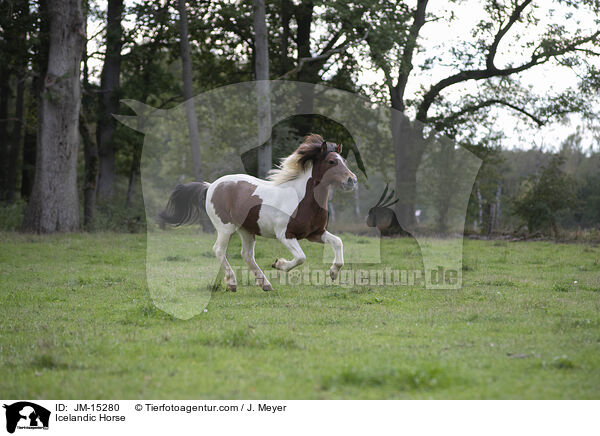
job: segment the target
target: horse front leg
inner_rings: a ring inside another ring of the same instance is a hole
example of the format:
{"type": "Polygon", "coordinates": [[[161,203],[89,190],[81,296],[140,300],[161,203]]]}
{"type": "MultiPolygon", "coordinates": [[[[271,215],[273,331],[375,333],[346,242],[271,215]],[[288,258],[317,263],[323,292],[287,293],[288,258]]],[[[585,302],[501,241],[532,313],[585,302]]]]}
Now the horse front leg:
{"type": "Polygon", "coordinates": [[[342,241],[339,237],[334,235],[327,231],[325,231],[320,237],[321,241],[331,246],[334,252],[334,259],[332,264],[330,268],[330,276],[332,280],[336,280],[340,271],[344,264],[343,251],[343,245],[342,241]]]}
{"type": "Polygon", "coordinates": [[[271,266],[275,268],[284,271],[288,271],[295,267],[304,263],[306,259],[305,255],[296,238],[288,239],[283,236],[278,238],[278,240],[283,243],[293,255],[293,259],[291,261],[281,258],[277,259],[271,266]]]}

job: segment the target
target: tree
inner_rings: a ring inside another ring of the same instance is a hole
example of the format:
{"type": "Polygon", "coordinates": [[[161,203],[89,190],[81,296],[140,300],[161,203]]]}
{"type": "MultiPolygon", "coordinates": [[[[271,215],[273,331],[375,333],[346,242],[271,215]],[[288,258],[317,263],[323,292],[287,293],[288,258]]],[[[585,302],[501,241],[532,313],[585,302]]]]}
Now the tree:
{"type": "Polygon", "coordinates": [[[27,67],[29,59],[28,51],[30,45],[28,41],[28,31],[30,27],[30,20],[29,5],[27,0],[20,0],[10,4],[2,5],[2,9],[7,8],[11,11],[5,15],[10,23],[1,23],[4,28],[3,38],[6,45],[4,52],[8,54],[4,59],[2,68],[5,82],[0,85],[2,97],[0,121],[0,136],[5,143],[1,145],[5,152],[1,159],[4,166],[2,170],[6,178],[1,185],[3,198],[9,202],[15,201],[17,188],[18,160],[22,147],[24,110],[25,106],[25,92],[27,77],[27,67]],[[16,85],[15,106],[11,133],[7,134],[7,117],[8,89],[11,83],[9,79],[11,75],[15,77],[16,85]]]}
{"type": "MultiPolygon", "coordinates": [[[[172,17],[169,13],[169,1],[163,4],[143,3],[135,6],[131,11],[136,15],[135,20],[139,25],[136,29],[137,37],[130,34],[128,38],[131,42],[138,38],[143,39],[144,43],[132,43],[128,55],[123,57],[124,62],[122,91],[129,97],[146,103],[151,95],[178,95],[180,91],[178,82],[173,74],[169,70],[169,65],[166,60],[172,57],[166,49],[172,41],[172,32],[169,32],[172,17]]],[[[119,132],[118,140],[121,144],[120,148],[122,152],[129,155],[131,160],[129,167],[129,180],[125,205],[129,208],[133,207],[140,178],[140,164],[143,141],[139,134],[126,129],[119,132]]],[[[166,98],[163,102],[158,103],[159,108],[177,99],[173,97],[166,98]]]]}
{"type": "Polygon", "coordinates": [[[21,198],[30,199],[33,189],[36,167],[38,133],[37,122],[40,118],[41,105],[40,103],[44,89],[44,80],[48,66],[49,44],[48,0],[39,0],[37,11],[31,10],[32,33],[31,37],[32,61],[32,77],[27,108],[27,113],[24,117],[29,121],[25,127],[21,169],[21,198]]]}
{"type": "MultiPolygon", "coordinates": [[[[296,3],[289,0],[266,3],[266,17],[270,71],[276,72],[279,79],[290,79],[310,83],[324,83],[335,82],[335,86],[343,88],[353,88],[350,78],[345,73],[345,69],[353,69],[355,65],[347,65],[345,61],[353,61],[352,57],[347,55],[348,49],[366,38],[367,31],[357,32],[355,23],[339,13],[335,2],[316,2],[312,0],[303,0],[296,3]],[[341,77],[347,80],[335,80],[341,77]]],[[[219,48],[225,52],[225,56],[238,59],[240,70],[247,68],[246,59],[252,61],[250,66],[253,71],[256,60],[254,36],[251,31],[253,19],[253,9],[248,7],[253,2],[241,2],[233,4],[226,1],[216,1],[206,15],[209,17],[209,26],[204,37],[219,41],[219,48]]],[[[295,118],[294,128],[300,136],[312,132],[314,117],[307,116],[295,118]]],[[[298,105],[299,113],[311,114],[314,106],[314,96],[312,92],[303,92],[298,105]]]]}
{"type": "Polygon", "coordinates": [[[101,77],[101,87],[99,95],[99,109],[97,131],[97,140],[99,155],[99,164],[98,195],[102,198],[112,197],[114,187],[115,171],[115,155],[114,136],[116,128],[116,121],[113,116],[119,110],[119,92],[121,63],[122,29],[121,23],[123,11],[123,0],[108,0],[107,13],[106,40],[106,52],[101,77]]]}
{"type": "Polygon", "coordinates": [[[190,143],[194,168],[194,176],[196,181],[202,181],[202,175],[200,145],[198,128],[193,96],[192,75],[187,14],[185,0],[178,0],[180,39],[182,67],[182,75],[184,87],[184,94],[186,114],[188,125],[190,143]]]}
{"type": "MultiPolygon", "coordinates": [[[[196,181],[202,181],[202,159],[200,149],[200,143],[193,91],[193,83],[187,14],[185,0],[178,0],[179,19],[180,41],[182,68],[182,75],[184,86],[184,94],[186,115],[188,126],[194,173],[194,177],[196,181]]],[[[202,227],[205,232],[212,232],[214,229],[205,211],[201,211],[200,220],[202,227]]]]}
{"type": "MultiPolygon", "coordinates": [[[[7,62],[3,62],[0,66],[0,148],[0,163],[2,166],[0,172],[0,189],[3,191],[6,185],[7,164],[10,145],[8,139],[8,107],[10,91],[10,72],[9,65],[7,62]]],[[[1,45],[3,53],[6,49],[7,42],[0,40],[1,45]]],[[[10,17],[10,15],[2,13],[2,19],[6,16],[10,17]]],[[[7,23],[2,22],[3,27],[5,27],[7,23]]]]}
{"type": "Polygon", "coordinates": [[[496,137],[485,137],[479,144],[473,145],[465,142],[462,145],[482,159],[482,164],[479,170],[475,184],[471,193],[471,197],[467,214],[467,223],[475,223],[472,227],[480,233],[489,235],[498,229],[502,212],[502,203],[503,185],[507,171],[507,166],[502,155],[501,150],[496,137]]]}
{"type": "Polygon", "coordinates": [[[575,183],[572,177],[568,176],[561,168],[565,160],[561,155],[554,155],[551,161],[541,169],[539,173],[529,178],[526,192],[515,201],[515,213],[527,222],[528,230],[532,233],[539,230],[546,231],[553,231],[555,236],[558,236],[557,213],[563,210],[574,206],[576,197],[575,183]]]}
{"type": "MultiPolygon", "coordinates": [[[[83,184],[84,204],[83,210],[84,214],[84,230],[89,231],[94,230],[94,218],[96,205],[97,191],[97,187],[99,172],[99,156],[97,142],[92,133],[92,129],[89,122],[91,110],[93,106],[92,99],[92,87],[89,81],[89,73],[87,43],[84,48],[83,57],[83,76],[82,81],[83,87],[82,106],[80,110],[79,124],[79,128],[84,148],[84,180],[83,184]]],[[[84,12],[84,19],[87,21],[89,6],[89,2],[86,1],[84,12]]]]}
{"type": "MultiPolygon", "coordinates": [[[[314,0],[304,0],[292,8],[297,27],[294,40],[296,44],[297,53],[296,64],[292,69],[283,74],[281,78],[293,78],[301,82],[314,83],[325,82],[324,77],[333,65],[330,61],[337,55],[344,56],[348,48],[359,43],[367,37],[369,30],[362,29],[360,25],[345,18],[349,11],[341,11],[334,2],[316,5],[327,8],[322,14],[323,19],[320,23],[317,19],[319,15],[315,10],[315,4],[314,0]],[[324,24],[328,32],[324,35],[320,35],[316,27],[320,24],[324,24]],[[319,42],[316,47],[312,43],[315,39],[319,42]]],[[[314,89],[307,92],[303,92],[299,104],[299,112],[308,114],[312,113],[314,105],[314,89]]],[[[313,129],[313,117],[300,118],[297,127],[299,135],[309,134],[313,129]]],[[[290,2],[283,1],[281,6],[283,10],[291,7],[290,2]]],[[[282,23],[288,26],[283,33],[290,34],[289,21],[282,23]]],[[[341,65],[340,70],[343,71],[345,65],[341,65]]],[[[358,6],[352,5],[350,11],[358,6]]]]}
{"type": "Polygon", "coordinates": [[[41,98],[38,125],[38,137],[35,179],[32,194],[25,215],[22,227],[25,232],[48,233],[79,230],[79,208],[77,187],[78,124],[81,98],[80,91],[80,63],[86,36],[86,27],[81,0],[48,0],[49,46],[48,65],[41,98]]]}
{"type": "MultiPolygon", "coordinates": [[[[413,61],[422,29],[427,23],[444,19],[428,13],[428,0],[418,0],[415,8],[410,9],[404,4],[397,5],[373,3],[365,6],[363,18],[375,31],[369,34],[368,42],[371,61],[383,72],[390,104],[393,109],[392,122],[393,140],[396,159],[396,189],[405,199],[398,203],[398,213],[404,223],[414,222],[414,206],[416,174],[424,146],[422,126],[428,124],[456,139],[463,132],[468,121],[490,124],[493,120],[487,109],[494,106],[505,108],[516,113],[539,126],[575,111],[583,113],[590,111],[588,99],[592,91],[585,86],[554,95],[537,96],[532,91],[520,86],[518,75],[550,62],[560,65],[587,67],[581,58],[599,56],[591,47],[600,40],[600,31],[581,28],[569,33],[561,24],[552,23],[537,41],[528,39],[514,29],[519,22],[529,26],[537,26],[541,9],[533,7],[532,0],[511,1],[487,0],[484,6],[486,16],[463,43],[450,49],[451,56],[444,59],[430,58],[416,68],[413,61]],[[436,62],[451,66],[454,71],[446,77],[423,89],[414,99],[408,100],[405,95],[409,80],[419,80],[418,73],[436,67],[436,62]],[[521,63],[499,65],[498,50],[512,38],[512,44],[529,57],[521,63]],[[457,103],[445,98],[446,91],[471,81],[478,81],[483,83],[475,92],[465,92],[457,103]],[[415,111],[418,124],[410,123],[397,112],[405,113],[408,108],[415,111]]],[[[592,0],[577,2],[556,0],[556,4],[570,8],[573,14],[582,9],[595,14],[600,10],[600,5],[592,0]]],[[[589,63],[585,80],[596,77],[596,69],[589,63]]]]}
{"type": "Polygon", "coordinates": [[[258,139],[259,143],[258,156],[258,176],[265,179],[272,166],[272,147],[269,138],[271,131],[271,115],[269,87],[269,61],[267,31],[265,12],[265,4],[264,0],[254,0],[254,20],[255,42],[255,68],[257,84],[257,105],[258,139]]]}
{"type": "Polygon", "coordinates": [[[578,203],[581,205],[579,210],[577,212],[577,217],[578,224],[585,228],[593,228],[600,229],[600,170],[598,167],[594,174],[588,174],[585,180],[581,182],[577,192],[578,203]]]}

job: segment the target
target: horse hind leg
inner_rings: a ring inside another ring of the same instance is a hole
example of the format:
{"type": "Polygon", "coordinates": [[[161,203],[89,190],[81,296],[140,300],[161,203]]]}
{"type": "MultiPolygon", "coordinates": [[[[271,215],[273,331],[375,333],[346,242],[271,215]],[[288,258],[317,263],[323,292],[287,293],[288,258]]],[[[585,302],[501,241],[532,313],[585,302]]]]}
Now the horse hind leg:
{"type": "Polygon", "coordinates": [[[242,241],[242,246],[241,255],[255,276],[257,285],[261,287],[265,291],[270,291],[274,289],[261,269],[256,263],[254,256],[255,239],[255,235],[252,234],[241,228],[238,231],[242,241]]]}
{"type": "Polygon", "coordinates": [[[222,231],[218,233],[217,239],[213,247],[213,250],[218,260],[220,261],[225,274],[225,280],[227,287],[227,289],[235,293],[237,289],[237,282],[235,274],[228,261],[226,257],[226,253],[228,244],[232,233],[226,233],[222,231]]]}

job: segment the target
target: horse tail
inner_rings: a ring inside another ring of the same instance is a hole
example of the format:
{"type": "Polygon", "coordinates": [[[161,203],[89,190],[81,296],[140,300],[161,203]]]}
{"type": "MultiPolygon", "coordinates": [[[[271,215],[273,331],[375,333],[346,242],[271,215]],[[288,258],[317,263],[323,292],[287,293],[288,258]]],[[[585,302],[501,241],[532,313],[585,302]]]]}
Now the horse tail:
{"type": "Polygon", "coordinates": [[[158,220],[161,227],[163,227],[167,224],[177,226],[199,222],[200,215],[201,211],[205,209],[206,194],[210,184],[205,182],[192,182],[185,184],[178,184],[171,195],[164,210],[159,213],[158,220]]]}

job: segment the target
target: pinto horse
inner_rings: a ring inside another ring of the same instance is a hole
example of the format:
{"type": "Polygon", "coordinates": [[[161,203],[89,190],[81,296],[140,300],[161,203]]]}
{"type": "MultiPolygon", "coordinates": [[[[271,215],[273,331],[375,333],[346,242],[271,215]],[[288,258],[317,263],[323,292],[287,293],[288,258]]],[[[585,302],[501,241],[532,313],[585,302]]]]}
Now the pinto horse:
{"type": "Polygon", "coordinates": [[[282,160],[278,168],[270,171],[267,181],[244,174],[225,175],[212,183],[196,182],[176,186],[165,208],[158,216],[162,222],[176,226],[196,222],[201,210],[205,209],[217,232],[217,237],[213,250],[223,269],[228,290],[236,292],[237,286],[236,277],[226,257],[226,251],[231,235],[236,231],[242,239],[242,257],[255,275],[257,284],[266,292],[274,289],[255,261],[254,250],[256,235],[278,239],[292,254],[293,260],[279,258],[271,265],[276,269],[287,271],[305,262],[306,257],[297,240],[302,239],[332,245],[334,258],[329,275],[334,281],[343,265],[343,245],[341,239],[327,231],[328,203],[331,188],[340,187],[346,191],[357,188],[357,177],[348,167],[346,161],[341,157],[342,145],[324,141],[320,135],[312,134],[307,136],[295,152],[282,160]]]}

